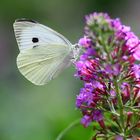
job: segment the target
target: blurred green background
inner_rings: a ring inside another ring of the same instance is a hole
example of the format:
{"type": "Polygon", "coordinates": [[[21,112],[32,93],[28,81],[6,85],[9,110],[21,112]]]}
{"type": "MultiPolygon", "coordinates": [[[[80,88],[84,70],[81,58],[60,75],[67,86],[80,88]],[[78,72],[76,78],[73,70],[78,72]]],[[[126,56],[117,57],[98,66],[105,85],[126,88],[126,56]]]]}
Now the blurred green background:
{"type": "MultiPolygon", "coordinates": [[[[82,84],[79,79],[74,78],[74,74],[75,70],[72,66],[66,70],[57,78],[52,81],[47,85],[43,86],[36,86],[32,84],[23,77],[19,72],[16,65],[16,57],[19,52],[13,31],[13,22],[18,18],[27,18],[36,20],[41,23],[50,27],[62,34],[69,39],[72,43],[76,43],[81,36],[83,36],[84,19],[84,15],[97,11],[98,12],[107,12],[112,18],[120,17],[123,23],[132,27],[132,30],[138,35],[140,35],[140,0],[68,0],[0,0],[0,140],[55,140],[58,134],[73,121],[82,116],[75,106],[75,102],[76,94],[78,94],[82,84]]],[[[88,140],[91,134],[92,134],[89,128],[86,129],[81,126],[77,126],[66,134],[63,140],[88,140]]]]}

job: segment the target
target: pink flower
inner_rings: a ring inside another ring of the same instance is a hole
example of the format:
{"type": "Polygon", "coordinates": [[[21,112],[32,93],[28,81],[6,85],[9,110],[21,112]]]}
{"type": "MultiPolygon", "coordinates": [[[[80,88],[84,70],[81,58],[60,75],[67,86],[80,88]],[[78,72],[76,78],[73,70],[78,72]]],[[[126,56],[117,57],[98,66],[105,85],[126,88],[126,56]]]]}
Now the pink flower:
{"type": "Polygon", "coordinates": [[[117,30],[120,29],[121,25],[122,25],[120,20],[121,19],[117,18],[113,20],[111,20],[111,26],[117,30]]]}
{"type": "Polygon", "coordinates": [[[82,46],[86,48],[87,48],[91,46],[91,40],[85,36],[84,37],[80,39],[78,43],[80,45],[78,46],[82,46]]]}
{"type": "Polygon", "coordinates": [[[92,122],[92,118],[90,116],[86,115],[81,119],[81,123],[82,123],[84,127],[88,127],[91,122],[92,122]]]}
{"type": "Polygon", "coordinates": [[[98,121],[104,120],[103,119],[103,115],[101,111],[102,110],[96,110],[94,111],[93,112],[93,120],[98,121]]]}
{"type": "Polygon", "coordinates": [[[134,48],[138,45],[139,41],[138,37],[133,35],[132,37],[131,35],[130,39],[129,37],[126,43],[126,44],[128,47],[130,51],[132,48],[132,52],[134,48]]]}
{"type": "Polygon", "coordinates": [[[134,64],[134,66],[132,68],[133,73],[136,79],[140,79],[140,64],[134,64]]]}
{"type": "Polygon", "coordinates": [[[133,56],[136,60],[140,61],[140,43],[135,49],[134,54],[133,52],[133,56]]]}
{"type": "MultiPolygon", "coordinates": [[[[124,116],[124,123],[130,126],[125,130],[129,135],[129,128],[133,128],[134,124],[130,122],[133,111],[126,106],[135,107],[140,104],[140,65],[136,60],[140,61],[140,42],[138,37],[132,32],[130,27],[123,25],[119,19],[111,19],[107,14],[99,13],[94,13],[86,16],[86,21],[85,32],[84,37],[80,39],[78,44],[83,47],[83,52],[80,56],[78,61],[75,62],[76,72],[75,76],[82,80],[84,85],[76,99],[76,106],[81,112],[83,116],[81,122],[86,128],[90,124],[95,121],[100,124],[101,129],[101,133],[103,129],[107,129],[107,131],[112,131],[110,123],[107,127],[106,118],[106,111],[108,111],[110,121],[115,121],[121,124],[120,117],[124,116]],[[123,105],[124,109],[123,111],[120,111],[123,105]]],[[[116,130],[118,135],[114,138],[117,140],[123,140],[123,136],[121,132],[116,130]]],[[[98,134],[103,134],[97,132],[94,138],[98,137],[98,134]]]]}
{"type": "Polygon", "coordinates": [[[132,29],[128,26],[122,25],[121,27],[120,25],[120,30],[125,33],[130,31],[132,29]]]}

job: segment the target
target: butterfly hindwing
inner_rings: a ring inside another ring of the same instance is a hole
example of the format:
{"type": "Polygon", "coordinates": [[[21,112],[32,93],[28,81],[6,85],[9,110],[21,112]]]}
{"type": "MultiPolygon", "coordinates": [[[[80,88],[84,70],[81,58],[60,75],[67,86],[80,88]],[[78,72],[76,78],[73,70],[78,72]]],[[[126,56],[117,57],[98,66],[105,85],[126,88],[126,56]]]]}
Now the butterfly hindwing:
{"type": "Polygon", "coordinates": [[[31,49],[26,50],[21,52],[20,53],[17,58],[17,65],[20,71],[28,80],[37,85],[43,85],[47,83],[52,79],[56,77],[61,71],[63,69],[70,65],[70,60],[69,62],[70,57],[69,52],[67,52],[66,46],[54,45],[50,45],[48,46],[42,46],[31,49]],[[53,50],[51,49],[53,46],[53,50]]]}

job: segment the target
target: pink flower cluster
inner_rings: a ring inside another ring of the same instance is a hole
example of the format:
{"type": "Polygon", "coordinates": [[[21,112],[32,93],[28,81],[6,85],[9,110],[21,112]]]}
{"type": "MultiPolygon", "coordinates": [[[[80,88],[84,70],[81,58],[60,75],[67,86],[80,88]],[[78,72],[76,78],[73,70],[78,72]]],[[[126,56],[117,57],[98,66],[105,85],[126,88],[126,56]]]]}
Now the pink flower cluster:
{"type": "Polygon", "coordinates": [[[80,39],[78,44],[83,48],[84,52],[80,57],[80,58],[75,64],[77,71],[75,76],[81,79],[84,83],[84,87],[80,91],[79,95],[77,95],[76,104],[77,108],[81,110],[83,117],[81,123],[86,127],[94,121],[96,121],[101,125],[99,126],[105,127],[104,120],[104,115],[106,109],[112,111],[109,105],[112,104],[116,109],[118,102],[118,91],[116,86],[116,82],[120,84],[118,84],[119,91],[121,94],[123,105],[129,105],[130,101],[134,106],[138,104],[140,100],[140,64],[136,64],[140,59],[140,41],[136,35],[131,31],[130,27],[123,25],[119,19],[111,19],[107,14],[101,13],[92,13],[94,14],[87,15],[85,19],[86,19],[85,33],[83,38],[80,39]]]}

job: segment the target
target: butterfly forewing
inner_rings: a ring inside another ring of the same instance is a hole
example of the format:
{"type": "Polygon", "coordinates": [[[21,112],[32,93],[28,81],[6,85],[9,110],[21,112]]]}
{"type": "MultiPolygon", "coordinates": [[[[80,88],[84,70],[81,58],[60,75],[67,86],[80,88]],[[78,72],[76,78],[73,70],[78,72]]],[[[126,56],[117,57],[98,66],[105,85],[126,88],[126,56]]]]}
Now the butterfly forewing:
{"type": "Polygon", "coordinates": [[[17,20],[14,24],[14,28],[15,34],[20,51],[21,50],[32,48],[35,46],[39,45],[56,44],[66,45],[71,45],[71,44],[65,37],[48,27],[43,25],[36,22],[30,21],[17,20]],[[34,39],[36,39],[35,41],[34,43],[34,39]]]}

